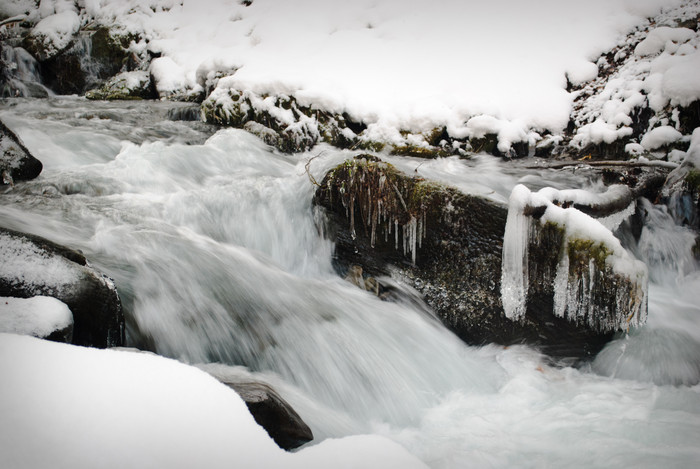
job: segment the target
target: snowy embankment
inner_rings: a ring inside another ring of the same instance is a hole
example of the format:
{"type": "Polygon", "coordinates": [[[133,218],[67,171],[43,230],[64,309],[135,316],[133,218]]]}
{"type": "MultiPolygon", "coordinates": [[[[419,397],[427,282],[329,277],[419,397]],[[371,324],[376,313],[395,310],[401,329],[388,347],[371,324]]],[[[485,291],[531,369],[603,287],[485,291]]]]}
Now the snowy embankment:
{"type": "Polygon", "coordinates": [[[101,350],[59,344],[29,337],[0,333],[0,416],[0,466],[10,468],[66,467],[77,468],[167,468],[220,467],[309,468],[331,467],[421,468],[427,467],[394,442],[378,436],[358,436],[324,442],[296,453],[288,453],[280,449],[251,416],[245,404],[236,393],[201,370],[158,356],[125,351],[101,350]]]}
{"type": "MultiPolygon", "coordinates": [[[[409,151],[439,145],[445,152],[476,151],[489,147],[495,152],[527,154],[529,148],[565,145],[565,151],[582,152],[593,145],[622,141],[630,153],[653,151],[670,143],[687,141],[692,129],[683,129],[678,110],[699,100],[697,15],[700,9],[698,0],[592,1],[584,5],[575,1],[514,2],[507,0],[484,2],[361,0],[354,2],[304,0],[295,2],[222,0],[176,2],[172,0],[111,0],[74,2],[42,0],[40,9],[29,11],[29,20],[37,23],[31,36],[50,42],[49,51],[62,46],[78,15],[84,29],[106,24],[113,33],[134,38],[129,51],[142,59],[139,66],[149,71],[160,96],[210,96],[204,105],[210,120],[243,127],[242,113],[251,121],[248,129],[264,137],[285,129],[298,141],[291,150],[306,149],[321,140],[338,142],[317,113],[326,112],[342,123],[332,129],[343,142],[375,149],[378,142],[409,151]],[[648,109],[654,115],[639,122],[638,113],[648,109]],[[428,135],[436,129],[445,129],[441,135],[428,135]],[[566,130],[571,120],[580,128],[566,130]]],[[[22,11],[10,6],[32,2],[17,0],[4,7],[6,16],[22,11]]]]}

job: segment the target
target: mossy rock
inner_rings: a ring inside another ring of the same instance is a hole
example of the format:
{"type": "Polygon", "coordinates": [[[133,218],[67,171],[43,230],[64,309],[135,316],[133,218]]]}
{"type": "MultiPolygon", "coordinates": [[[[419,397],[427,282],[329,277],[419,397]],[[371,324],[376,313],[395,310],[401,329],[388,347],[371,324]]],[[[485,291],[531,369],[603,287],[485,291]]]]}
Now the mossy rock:
{"type": "Polygon", "coordinates": [[[441,147],[429,146],[426,147],[414,145],[404,145],[402,146],[394,146],[391,151],[392,156],[393,155],[409,156],[430,159],[434,159],[440,157],[444,157],[451,156],[452,152],[448,151],[441,147]]]}
{"type": "Polygon", "coordinates": [[[594,279],[597,296],[593,300],[606,309],[609,301],[625,288],[625,279],[612,275],[606,260],[609,253],[605,246],[588,239],[567,240],[563,229],[550,222],[542,226],[528,252],[530,282],[526,314],[522,321],[513,321],[505,316],[500,295],[502,250],[508,207],[488,199],[463,193],[453,188],[415,176],[408,176],[375,156],[362,154],[328,171],[314,197],[314,204],[324,208],[329,223],[324,230],[336,244],[334,263],[341,275],[352,265],[359,265],[368,276],[393,275],[419,291],[445,325],[469,344],[497,343],[510,344],[525,342],[538,346],[551,355],[580,358],[594,354],[614,335],[612,331],[589,327],[588,323],[556,316],[554,312],[554,281],[563,251],[571,258],[570,267],[573,276],[588,272],[591,261],[601,274],[594,279]]]}

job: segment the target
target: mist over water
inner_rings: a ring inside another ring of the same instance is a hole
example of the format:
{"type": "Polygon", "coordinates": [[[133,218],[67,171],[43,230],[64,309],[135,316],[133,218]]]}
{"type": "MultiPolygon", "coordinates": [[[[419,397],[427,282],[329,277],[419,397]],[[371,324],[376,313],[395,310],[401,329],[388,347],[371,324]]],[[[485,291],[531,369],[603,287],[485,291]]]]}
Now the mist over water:
{"type": "MultiPolygon", "coordinates": [[[[76,98],[46,100],[10,100],[0,104],[0,117],[45,165],[40,178],[0,192],[0,226],[34,233],[83,251],[95,266],[114,278],[126,310],[128,344],[194,364],[207,363],[224,371],[239,366],[274,385],[313,429],[317,439],[371,432],[387,435],[436,468],[481,467],[686,467],[700,460],[700,367],[700,275],[690,253],[693,234],[666,218],[663,209],[646,204],[647,222],[633,253],[650,266],[649,324],[612,342],[591,364],[578,368],[555,366],[531,347],[469,347],[442,327],[427,310],[411,302],[386,303],[340,279],[331,268],[333,245],[319,234],[311,200],[315,188],[306,170],[319,182],[325,171],[354,154],[324,147],[302,155],[280,155],[243,130],[218,130],[198,122],[168,120],[175,103],[95,103],[76,98]]],[[[504,201],[515,184],[590,187],[592,181],[548,171],[534,178],[507,166],[495,158],[480,156],[471,160],[449,158],[426,162],[407,159],[396,161],[408,170],[504,201]]]]}

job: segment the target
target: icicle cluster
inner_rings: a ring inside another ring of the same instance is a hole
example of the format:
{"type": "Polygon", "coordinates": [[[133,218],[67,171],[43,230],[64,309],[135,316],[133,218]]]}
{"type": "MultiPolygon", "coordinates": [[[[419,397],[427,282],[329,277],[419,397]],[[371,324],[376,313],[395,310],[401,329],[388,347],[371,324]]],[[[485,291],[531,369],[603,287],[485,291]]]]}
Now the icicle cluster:
{"type": "MultiPolygon", "coordinates": [[[[350,224],[351,237],[356,238],[356,210],[362,224],[369,230],[370,246],[375,247],[377,240],[377,231],[383,229],[384,233],[384,242],[389,242],[390,236],[394,235],[394,247],[398,250],[402,248],[404,255],[411,255],[411,262],[415,265],[417,250],[421,248],[427,233],[426,214],[424,210],[410,210],[395,181],[387,177],[385,166],[374,161],[359,160],[363,163],[346,163],[339,190],[350,224]]],[[[329,179],[329,188],[332,183],[329,179]]]]}
{"type": "MultiPolygon", "coordinates": [[[[625,329],[632,323],[643,324],[646,319],[646,304],[648,273],[645,265],[631,256],[609,230],[600,222],[573,208],[563,208],[553,204],[552,200],[563,200],[562,192],[547,188],[532,194],[525,186],[519,185],[513,189],[509,202],[509,210],[504,237],[502,260],[501,296],[505,314],[511,320],[521,320],[525,315],[529,282],[528,273],[528,248],[533,243],[537,243],[542,227],[551,222],[564,232],[563,245],[559,247],[559,260],[553,282],[555,315],[579,324],[585,324],[595,330],[602,332],[625,329]],[[537,222],[527,213],[535,210],[542,214],[537,222]]],[[[621,217],[614,217],[613,225],[619,224],[621,217]]],[[[627,214],[632,213],[629,208],[621,212],[627,214]]]]}

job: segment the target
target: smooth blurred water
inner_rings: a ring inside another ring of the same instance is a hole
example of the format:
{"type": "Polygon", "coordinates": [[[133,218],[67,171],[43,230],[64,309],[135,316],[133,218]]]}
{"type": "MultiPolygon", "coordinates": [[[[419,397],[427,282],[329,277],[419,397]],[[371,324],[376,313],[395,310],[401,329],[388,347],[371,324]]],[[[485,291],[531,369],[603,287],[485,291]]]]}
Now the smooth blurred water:
{"type": "MultiPolygon", "coordinates": [[[[46,168],[39,178],[0,193],[0,226],[31,232],[83,251],[93,264],[114,278],[127,313],[129,344],[191,363],[215,363],[222,371],[239,365],[275,386],[311,426],[318,439],[372,431],[395,439],[435,468],[488,467],[690,467],[700,461],[700,369],[700,306],[698,300],[700,276],[686,246],[670,236],[690,242],[690,234],[666,220],[652,205],[635,254],[651,267],[649,325],[611,343],[591,365],[578,369],[554,365],[530,347],[468,347],[440,325],[425,308],[412,302],[386,303],[338,278],[331,267],[332,244],[319,235],[311,200],[315,188],[306,171],[307,165],[315,179],[352,154],[323,146],[307,154],[281,155],[244,131],[216,129],[198,122],[168,120],[176,103],[94,103],[73,97],[44,100],[6,100],[0,106],[0,118],[17,133],[46,168]]],[[[497,158],[482,156],[469,160],[450,158],[431,161],[391,158],[395,165],[503,201],[518,182],[531,186],[588,187],[596,182],[553,171],[518,171],[497,158]]]]}

